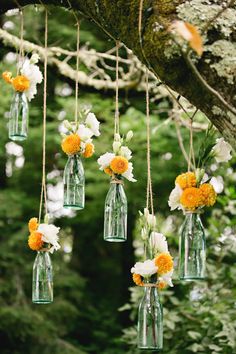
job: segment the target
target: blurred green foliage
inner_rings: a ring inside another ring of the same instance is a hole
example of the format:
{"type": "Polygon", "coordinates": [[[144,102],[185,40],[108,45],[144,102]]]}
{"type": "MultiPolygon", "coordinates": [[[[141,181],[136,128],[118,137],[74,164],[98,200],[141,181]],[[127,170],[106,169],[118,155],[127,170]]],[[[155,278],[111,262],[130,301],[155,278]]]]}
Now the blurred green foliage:
{"type": "MultiPolygon", "coordinates": [[[[135,176],[139,182],[125,184],[129,204],[128,241],[124,244],[112,244],[103,242],[103,205],[109,186],[108,177],[98,170],[96,159],[103,153],[111,149],[114,111],[114,92],[97,91],[80,86],[79,103],[92,105],[92,109],[101,123],[101,135],[96,141],[96,153],[94,158],[84,161],[86,176],[86,209],[72,216],[60,215],[61,201],[54,188],[50,194],[51,205],[59,204],[54,223],[61,228],[62,250],[53,255],[55,302],[51,305],[43,306],[31,304],[31,273],[35,255],[27,246],[27,223],[30,217],[37,216],[38,212],[41,177],[42,143],[42,84],[37,96],[30,104],[30,128],[28,140],[22,144],[24,161],[24,166],[19,168],[19,156],[8,153],[7,122],[12,93],[11,88],[1,81],[0,86],[1,97],[0,114],[1,141],[0,146],[0,246],[0,341],[2,354],[46,354],[101,353],[105,354],[138,353],[136,346],[136,322],[138,302],[142,293],[142,289],[133,288],[129,270],[135,261],[134,253],[140,245],[137,224],[138,210],[144,209],[146,196],[146,151],[145,96],[133,90],[120,94],[121,132],[134,131],[132,146],[135,176]]],[[[225,182],[225,192],[218,200],[218,204],[202,217],[207,230],[208,260],[208,277],[205,282],[183,284],[176,279],[174,287],[163,292],[165,344],[163,352],[171,354],[206,353],[236,353],[235,335],[236,323],[235,311],[236,279],[235,259],[236,249],[236,231],[235,227],[236,201],[234,159],[230,165],[221,167],[217,173],[223,175],[225,182]]],[[[170,213],[167,202],[176,175],[186,170],[186,165],[179,148],[174,123],[163,124],[168,114],[151,114],[151,145],[154,200],[158,215],[159,229],[167,235],[171,250],[177,262],[178,251],[178,229],[184,219],[180,213],[170,213]]],[[[47,123],[47,160],[48,186],[56,188],[61,181],[66,158],[61,152],[58,128],[62,120],[72,118],[74,107],[74,83],[58,74],[55,68],[49,67],[49,77],[47,123]],[[69,88],[67,96],[63,88],[69,88]]],[[[49,23],[49,44],[73,50],[76,44],[76,35],[73,16],[65,10],[52,8],[49,23]]],[[[86,20],[81,21],[81,44],[87,44],[99,51],[108,50],[115,45],[94,24],[86,20]]],[[[40,44],[43,40],[43,14],[41,9],[32,7],[25,10],[25,38],[40,44]]],[[[0,70],[15,70],[15,62],[9,62],[9,53],[13,50],[2,46],[0,50],[0,70]]],[[[160,108],[171,108],[168,99],[162,99],[151,103],[151,113],[160,108]]],[[[9,21],[13,23],[12,33],[19,33],[19,17],[2,17],[2,23],[9,21]]],[[[187,144],[188,134],[187,128],[181,128],[183,139],[187,144]]],[[[198,132],[195,138],[196,148],[204,133],[198,132]]],[[[204,118],[200,114],[197,119],[202,122],[204,118]]]]}

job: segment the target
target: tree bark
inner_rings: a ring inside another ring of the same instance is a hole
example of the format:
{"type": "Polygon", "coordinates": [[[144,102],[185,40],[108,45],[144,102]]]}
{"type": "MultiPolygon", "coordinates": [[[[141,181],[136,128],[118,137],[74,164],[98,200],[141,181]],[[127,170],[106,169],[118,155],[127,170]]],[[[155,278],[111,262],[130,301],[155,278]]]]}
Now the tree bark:
{"type": "MultiPolygon", "coordinates": [[[[211,53],[203,54],[202,58],[198,60],[196,66],[202,77],[213,89],[219,93],[228,104],[232,107],[233,111],[224,106],[221,100],[208,89],[204,85],[185,59],[178,50],[172,55],[168,55],[166,50],[169,46],[170,54],[172,50],[171,38],[166,29],[172,21],[178,18],[176,8],[181,4],[187,3],[187,0],[144,0],[143,4],[141,38],[140,42],[138,27],[139,9],[140,0],[70,0],[73,10],[80,12],[84,16],[91,19],[106,32],[112,37],[121,41],[136,54],[139,59],[151,70],[167,85],[189,100],[194,105],[201,110],[218,129],[225,138],[236,148],[236,125],[235,104],[236,100],[235,77],[233,83],[229,83],[224,76],[219,76],[214,68],[210,64],[209,58],[211,53]],[[153,30],[155,26],[159,26],[161,29],[157,31],[153,30]]],[[[2,13],[12,8],[16,8],[15,0],[2,0],[0,10],[2,13]]],[[[68,0],[43,0],[44,4],[68,7],[68,0]]],[[[17,0],[21,6],[40,2],[36,0],[17,0]]],[[[214,41],[222,38],[222,33],[213,30],[214,41]]],[[[209,10],[216,2],[211,0],[212,5],[209,5],[209,10]]],[[[231,7],[235,9],[234,1],[231,1],[231,7]]],[[[231,39],[235,37],[235,33],[232,33],[231,39]]],[[[219,0],[219,4],[223,1],[219,0]]]]}

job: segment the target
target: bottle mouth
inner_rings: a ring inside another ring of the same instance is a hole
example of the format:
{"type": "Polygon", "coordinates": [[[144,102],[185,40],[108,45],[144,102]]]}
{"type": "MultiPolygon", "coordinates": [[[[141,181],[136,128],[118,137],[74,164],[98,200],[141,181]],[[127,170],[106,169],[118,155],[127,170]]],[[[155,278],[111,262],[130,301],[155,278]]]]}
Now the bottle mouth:
{"type": "Polygon", "coordinates": [[[205,211],[201,210],[184,210],[184,214],[186,215],[187,214],[201,214],[205,211]]]}

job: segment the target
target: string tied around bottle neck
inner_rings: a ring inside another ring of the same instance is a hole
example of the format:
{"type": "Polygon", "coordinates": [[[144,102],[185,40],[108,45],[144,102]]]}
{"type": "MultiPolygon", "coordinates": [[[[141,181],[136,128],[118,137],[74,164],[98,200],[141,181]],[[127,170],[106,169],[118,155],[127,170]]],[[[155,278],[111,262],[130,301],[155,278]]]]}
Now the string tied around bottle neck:
{"type": "Polygon", "coordinates": [[[117,184],[124,185],[124,181],[116,178],[112,178],[110,182],[112,184],[117,184]]]}

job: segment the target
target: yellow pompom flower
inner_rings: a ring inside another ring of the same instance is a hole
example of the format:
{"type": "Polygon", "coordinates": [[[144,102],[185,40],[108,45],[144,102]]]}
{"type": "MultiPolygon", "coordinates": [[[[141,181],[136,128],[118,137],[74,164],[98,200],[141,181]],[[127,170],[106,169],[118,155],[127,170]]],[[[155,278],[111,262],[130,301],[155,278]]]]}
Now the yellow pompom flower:
{"type": "Polygon", "coordinates": [[[85,147],[85,150],[83,154],[83,157],[88,158],[89,158],[94,154],[95,148],[94,150],[94,145],[91,143],[87,143],[85,147]]]}
{"type": "Polygon", "coordinates": [[[180,199],[180,202],[184,207],[185,208],[189,210],[193,210],[203,205],[203,200],[201,190],[198,188],[192,187],[190,188],[186,188],[183,192],[180,199]]]}
{"type": "Polygon", "coordinates": [[[80,150],[80,144],[81,140],[78,134],[71,134],[69,135],[63,139],[61,146],[63,151],[67,154],[69,155],[73,155],[79,152],[80,150]]]}
{"type": "Polygon", "coordinates": [[[110,176],[114,175],[113,174],[113,172],[110,167],[106,167],[104,170],[104,172],[110,176]]]}
{"type": "Polygon", "coordinates": [[[15,90],[19,92],[23,92],[28,89],[30,85],[30,81],[24,76],[23,75],[20,75],[16,76],[16,77],[12,79],[12,84],[15,90]]]}
{"type": "Polygon", "coordinates": [[[175,183],[179,185],[183,190],[187,188],[194,187],[196,186],[196,177],[194,173],[192,172],[187,172],[180,175],[176,178],[175,183]]]}
{"type": "Polygon", "coordinates": [[[121,174],[125,173],[128,169],[128,160],[125,158],[121,156],[118,156],[114,157],[110,164],[110,167],[112,171],[116,174],[121,174]]]}
{"type": "Polygon", "coordinates": [[[31,249],[35,251],[37,251],[41,249],[43,245],[42,234],[39,232],[35,231],[31,233],[28,240],[28,244],[31,249]]]}
{"type": "Polygon", "coordinates": [[[143,286],[144,284],[142,280],[141,275],[134,273],[133,275],[133,279],[134,283],[138,286],[143,286]]]}
{"type": "Polygon", "coordinates": [[[2,73],[2,78],[6,81],[4,82],[11,83],[12,83],[12,73],[7,71],[2,73]]]}
{"type": "Polygon", "coordinates": [[[31,233],[37,230],[38,226],[38,220],[35,216],[34,218],[31,218],[28,223],[28,228],[30,233],[31,233]]]}
{"type": "Polygon", "coordinates": [[[200,189],[202,196],[202,201],[204,205],[209,206],[213,206],[215,204],[217,195],[215,191],[213,186],[211,184],[207,183],[200,185],[200,189]]]}
{"type": "Polygon", "coordinates": [[[167,287],[167,283],[164,281],[162,280],[158,282],[158,289],[161,290],[165,289],[167,287]]]}
{"type": "Polygon", "coordinates": [[[158,268],[158,274],[162,275],[163,274],[170,272],[173,268],[173,264],[174,265],[172,256],[168,253],[160,253],[155,259],[155,264],[158,268]]]}

